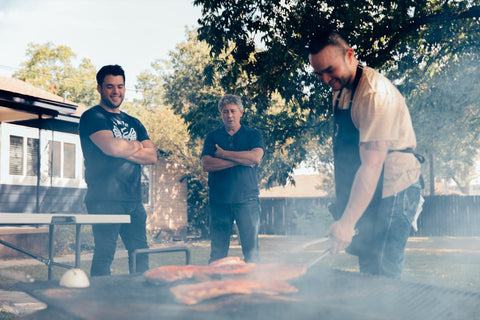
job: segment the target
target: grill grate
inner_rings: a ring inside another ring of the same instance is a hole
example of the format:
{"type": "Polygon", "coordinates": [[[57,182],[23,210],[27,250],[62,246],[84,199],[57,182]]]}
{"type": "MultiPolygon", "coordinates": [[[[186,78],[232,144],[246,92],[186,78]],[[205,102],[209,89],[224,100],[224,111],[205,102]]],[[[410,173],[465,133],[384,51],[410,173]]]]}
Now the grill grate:
{"type": "Polygon", "coordinates": [[[71,315],[80,319],[96,319],[113,320],[130,319],[149,320],[158,319],[159,315],[164,319],[195,319],[199,320],[234,319],[265,319],[288,320],[292,319],[313,320],[323,319],[334,320],[378,320],[382,319],[395,320],[414,319],[441,320],[480,319],[480,293],[475,293],[452,289],[412,283],[380,277],[370,276],[336,270],[312,267],[305,276],[292,282],[299,290],[297,294],[275,297],[239,295],[222,297],[210,300],[196,306],[185,306],[175,302],[167,287],[150,285],[145,282],[142,277],[120,276],[92,278],[91,287],[83,289],[71,289],[58,287],[58,283],[50,281],[45,283],[23,284],[23,290],[52,307],[71,315]]]}
{"type": "Polygon", "coordinates": [[[304,296],[314,295],[319,298],[320,303],[343,310],[368,317],[384,319],[480,319],[480,293],[467,292],[459,290],[406,282],[398,280],[375,276],[364,275],[336,270],[326,270],[317,269],[309,271],[308,275],[297,283],[304,296]]]}

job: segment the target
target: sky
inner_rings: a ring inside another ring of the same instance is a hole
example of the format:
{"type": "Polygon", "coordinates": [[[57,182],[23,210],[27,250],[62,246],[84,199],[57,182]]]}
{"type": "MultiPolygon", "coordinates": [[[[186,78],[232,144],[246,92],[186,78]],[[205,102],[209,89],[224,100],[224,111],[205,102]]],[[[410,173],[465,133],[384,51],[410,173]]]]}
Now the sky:
{"type": "Polygon", "coordinates": [[[29,43],[44,44],[51,41],[55,46],[63,45],[68,46],[77,56],[78,63],[83,58],[89,58],[97,70],[107,64],[119,64],[124,68],[126,75],[127,99],[129,92],[134,91],[135,80],[140,73],[151,69],[151,63],[158,59],[167,59],[169,51],[173,50],[176,45],[186,40],[186,29],[198,26],[197,20],[201,17],[201,8],[193,6],[193,0],[0,0],[0,76],[10,77],[26,60],[26,50],[29,43]]]}

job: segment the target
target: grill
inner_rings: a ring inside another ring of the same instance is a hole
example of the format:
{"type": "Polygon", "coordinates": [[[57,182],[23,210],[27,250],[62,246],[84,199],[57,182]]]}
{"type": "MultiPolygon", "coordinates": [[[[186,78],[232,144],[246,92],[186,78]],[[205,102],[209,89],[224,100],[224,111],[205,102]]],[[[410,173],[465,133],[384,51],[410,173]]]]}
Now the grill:
{"type": "Polygon", "coordinates": [[[284,296],[232,295],[206,301],[195,306],[186,306],[175,302],[167,286],[156,286],[146,283],[141,276],[115,276],[92,278],[90,288],[74,289],[59,287],[57,281],[48,281],[31,284],[21,284],[21,289],[47,304],[49,309],[75,319],[103,319],[107,320],[134,319],[144,320],[157,319],[281,319],[289,320],[295,318],[304,320],[313,319],[345,320],[408,319],[450,319],[480,319],[480,293],[469,292],[452,289],[412,283],[380,277],[323,268],[312,267],[305,276],[290,282],[299,289],[298,293],[284,296]]]}

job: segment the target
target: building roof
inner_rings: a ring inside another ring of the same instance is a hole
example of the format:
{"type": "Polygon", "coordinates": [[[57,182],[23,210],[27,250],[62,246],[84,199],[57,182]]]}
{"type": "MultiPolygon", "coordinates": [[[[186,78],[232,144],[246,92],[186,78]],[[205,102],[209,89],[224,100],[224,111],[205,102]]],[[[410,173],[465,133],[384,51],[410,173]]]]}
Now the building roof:
{"type": "Polygon", "coordinates": [[[71,104],[75,104],[69,101],[65,101],[64,98],[42,89],[34,86],[26,82],[19,79],[6,77],[0,77],[0,90],[3,90],[33,97],[45,99],[54,101],[59,102],[66,102],[71,104]]]}
{"type": "Polygon", "coordinates": [[[59,115],[65,117],[79,117],[74,114],[80,114],[83,108],[78,109],[78,105],[52,93],[34,86],[28,83],[18,79],[6,77],[0,77],[0,122],[10,122],[25,121],[39,119],[55,118],[59,115]]]}
{"type": "Polygon", "coordinates": [[[319,188],[321,182],[322,176],[317,174],[313,174],[311,175],[294,175],[295,185],[290,184],[290,183],[285,186],[281,186],[273,187],[269,189],[264,189],[260,190],[260,197],[266,198],[273,197],[283,198],[290,197],[300,198],[305,197],[324,197],[329,194],[323,190],[319,188]]]}

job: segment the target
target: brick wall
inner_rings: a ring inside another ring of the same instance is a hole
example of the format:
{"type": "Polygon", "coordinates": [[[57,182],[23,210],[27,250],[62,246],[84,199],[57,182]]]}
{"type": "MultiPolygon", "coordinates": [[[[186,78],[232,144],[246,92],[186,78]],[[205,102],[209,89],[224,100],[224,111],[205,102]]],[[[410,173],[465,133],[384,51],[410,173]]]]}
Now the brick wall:
{"type": "Polygon", "coordinates": [[[180,170],[176,164],[167,163],[164,159],[159,159],[156,165],[152,167],[152,176],[151,181],[152,185],[151,204],[147,209],[148,215],[147,228],[152,234],[156,238],[171,240],[182,240],[186,237],[188,221],[187,210],[187,184],[186,179],[182,179],[185,174],[180,170]]]}

